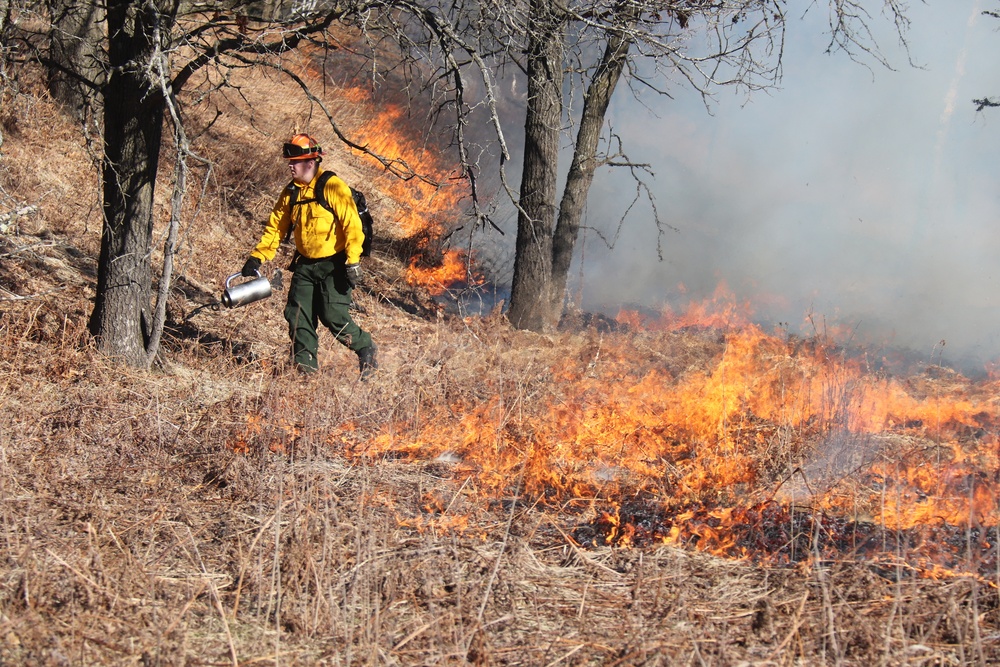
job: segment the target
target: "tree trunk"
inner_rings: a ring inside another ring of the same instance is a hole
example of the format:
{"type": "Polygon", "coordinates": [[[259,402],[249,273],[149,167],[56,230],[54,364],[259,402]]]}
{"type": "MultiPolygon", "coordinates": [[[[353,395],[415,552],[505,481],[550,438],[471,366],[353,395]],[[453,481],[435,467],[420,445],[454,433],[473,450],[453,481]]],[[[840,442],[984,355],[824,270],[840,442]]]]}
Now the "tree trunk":
{"type": "MultiPolygon", "coordinates": [[[[10,25],[10,21],[11,9],[9,0],[0,0],[0,79],[6,80],[6,70],[7,56],[6,52],[7,46],[7,31],[10,25]]],[[[3,141],[3,134],[2,127],[0,127],[0,147],[2,147],[3,141]]]]}
{"type": "Polygon", "coordinates": [[[550,286],[548,312],[553,319],[546,326],[555,327],[563,314],[567,281],[584,209],[597,165],[596,154],[601,131],[604,124],[608,107],[626,61],[632,42],[626,35],[630,34],[634,21],[630,20],[626,29],[612,34],[586,93],[572,161],[559,210],[559,216],[553,236],[552,253],[552,274],[550,286]]]}
{"type": "Polygon", "coordinates": [[[105,14],[102,3],[87,2],[79,0],[49,0],[47,4],[51,15],[49,80],[48,85],[50,93],[78,120],[86,119],[97,98],[97,92],[106,75],[102,63],[101,45],[105,37],[104,32],[105,14]]]}
{"type": "Polygon", "coordinates": [[[159,21],[161,34],[170,34],[163,24],[173,22],[173,12],[158,13],[147,3],[110,0],[107,10],[111,75],[104,89],[104,117],[103,208],[104,220],[98,272],[97,298],[90,322],[90,328],[103,352],[133,366],[146,366],[145,349],[150,327],[151,273],[150,255],[153,224],[153,194],[160,151],[165,102],[158,84],[151,80],[149,72],[150,57],[157,50],[153,40],[154,22],[159,21]]]}
{"type": "Polygon", "coordinates": [[[10,17],[11,11],[10,0],[0,0],[0,49],[6,49],[6,44],[5,33],[10,23],[10,17]]]}
{"type": "Polygon", "coordinates": [[[553,0],[533,0],[531,8],[531,30],[527,61],[528,93],[525,127],[525,150],[521,183],[515,261],[508,318],[515,327],[542,332],[551,321],[549,293],[552,267],[552,235],[555,221],[558,171],[559,143],[562,119],[564,23],[553,0]]]}

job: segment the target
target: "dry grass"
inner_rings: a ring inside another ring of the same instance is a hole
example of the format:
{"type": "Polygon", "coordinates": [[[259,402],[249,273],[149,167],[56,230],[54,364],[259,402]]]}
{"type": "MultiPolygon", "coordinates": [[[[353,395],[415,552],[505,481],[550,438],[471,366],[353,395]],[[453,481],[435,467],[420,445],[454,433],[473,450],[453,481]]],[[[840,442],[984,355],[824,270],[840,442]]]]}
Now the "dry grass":
{"type": "MultiPolygon", "coordinates": [[[[287,371],[280,297],[234,312],[211,309],[226,273],[240,265],[285,174],[270,158],[271,146],[293,117],[278,115],[281,89],[257,81],[252,124],[235,109],[198,143],[216,166],[198,216],[190,218],[162,367],[148,374],[111,365],[94,351],[86,331],[99,239],[96,176],[84,142],[41,94],[24,88],[3,108],[2,209],[14,202],[38,202],[41,212],[18,223],[17,233],[0,237],[0,308],[0,665],[451,665],[948,665],[993,663],[1000,659],[996,585],[979,575],[917,578],[902,560],[893,567],[862,557],[800,559],[784,567],[718,558],[690,549],[646,545],[619,549],[581,536],[598,529],[609,510],[641,495],[639,488],[617,483],[577,501],[543,487],[584,480],[580,462],[532,449],[550,407],[583,402],[599,406],[617,378],[707,376],[717,367],[726,343],[716,332],[604,333],[593,327],[548,338],[511,330],[499,316],[458,319],[406,284],[400,260],[388,251],[375,255],[358,317],[381,344],[383,370],[376,382],[358,384],[354,356],[323,340],[323,372],[306,378],[287,371]],[[585,388],[582,398],[571,394],[570,376],[585,388]],[[553,477],[526,470],[537,459],[553,477]]],[[[815,433],[803,427],[775,428],[756,458],[777,475],[800,460],[815,433]]],[[[748,418],[733,428],[754,438],[766,429],[748,418]]],[[[366,168],[343,157],[338,171],[362,174],[366,168]]],[[[381,216],[383,238],[392,238],[391,219],[381,216]]]]}

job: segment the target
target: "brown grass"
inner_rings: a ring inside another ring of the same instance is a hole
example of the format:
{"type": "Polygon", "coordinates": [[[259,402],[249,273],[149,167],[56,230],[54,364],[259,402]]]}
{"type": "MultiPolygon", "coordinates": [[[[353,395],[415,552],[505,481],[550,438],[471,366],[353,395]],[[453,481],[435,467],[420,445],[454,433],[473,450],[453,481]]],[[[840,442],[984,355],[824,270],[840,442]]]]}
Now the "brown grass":
{"type": "MultiPolygon", "coordinates": [[[[1,213],[17,202],[37,203],[41,209],[0,242],[0,665],[585,665],[946,665],[991,663],[1000,658],[996,583],[971,575],[933,580],[852,556],[780,566],[730,560],[673,547],[618,548],[577,539],[617,498],[580,502],[527,493],[519,473],[530,454],[531,420],[544,405],[573,400],[556,376],[565,367],[627,363],[655,367],[668,376],[710,372],[719,359],[723,341],[709,331],[654,336],[587,329],[546,337],[514,331],[498,316],[463,319],[448,314],[406,284],[399,259],[382,252],[367,262],[370,274],[357,317],[381,344],[383,370],[375,382],[358,384],[354,356],[323,340],[321,373],[303,378],[287,370],[280,296],[235,312],[211,308],[227,273],[238,270],[286,173],[270,156],[295,115],[280,115],[285,88],[256,80],[252,124],[237,106],[197,144],[215,166],[197,217],[189,218],[162,367],[148,374],[112,365],[95,352],[86,330],[100,231],[95,171],[82,138],[42,93],[26,85],[5,105],[1,213]],[[462,453],[463,442],[420,445],[427,428],[460,432],[464,417],[488,405],[497,441],[482,440],[514,462],[499,482],[462,453]],[[612,345],[634,350],[627,361],[604,361],[612,345]]],[[[783,433],[765,456],[795,460],[802,434],[783,433]]],[[[334,163],[341,172],[363,174],[366,166],[343,155],[334,163]]]]}

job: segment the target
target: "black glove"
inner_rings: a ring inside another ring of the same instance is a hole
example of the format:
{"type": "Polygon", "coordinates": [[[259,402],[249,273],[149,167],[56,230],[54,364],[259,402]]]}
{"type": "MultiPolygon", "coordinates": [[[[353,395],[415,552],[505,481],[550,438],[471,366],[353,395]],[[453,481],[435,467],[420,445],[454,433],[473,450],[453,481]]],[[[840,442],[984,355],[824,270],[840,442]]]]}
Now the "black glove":
{"type": "Polygon", "coordinates": [[[353,289],[357,284],[361,277],[361,271],[359,263],[352,264],[347,264],[345,267],[348,282],[353,289]]]}
{"type": "Polygon", "coordinates": [[[251,255],[242,267],[241,274],[244,277],[254,277],[258,275],[258,271],[261,265],[261,260],[251,255]]]}

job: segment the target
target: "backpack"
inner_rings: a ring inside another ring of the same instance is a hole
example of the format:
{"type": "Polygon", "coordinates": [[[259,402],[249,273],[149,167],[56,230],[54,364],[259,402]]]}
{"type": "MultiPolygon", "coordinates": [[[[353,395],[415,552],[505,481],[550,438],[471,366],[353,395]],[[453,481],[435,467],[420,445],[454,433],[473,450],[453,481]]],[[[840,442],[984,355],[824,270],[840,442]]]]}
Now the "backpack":
{"type": "MultiPolygon", "coordinates": [[[[373,218],[368,207],[364,193],[354,188],[350,188],[361,222],[364,235],[361,257],[365,257],[370,255],[373,232],[373,218]]],[[[308,199],[297,201],[299,189],[292,180],[287,187],[290,192],[289,210],[298,204],[306,204],[315,201],[332,213],[333,209],[325,199],[325,187],[330,178],[336,174],[331,171],[323,171],[318,178],[314,190],[316,199],[308,199]]],[[[290,227],[285,241],[291,238],[294,227],[290,227]]]]}

